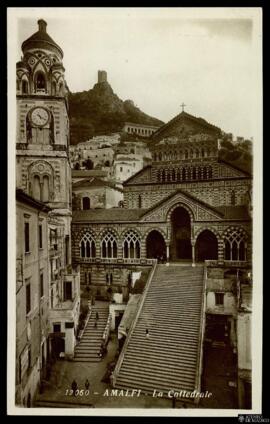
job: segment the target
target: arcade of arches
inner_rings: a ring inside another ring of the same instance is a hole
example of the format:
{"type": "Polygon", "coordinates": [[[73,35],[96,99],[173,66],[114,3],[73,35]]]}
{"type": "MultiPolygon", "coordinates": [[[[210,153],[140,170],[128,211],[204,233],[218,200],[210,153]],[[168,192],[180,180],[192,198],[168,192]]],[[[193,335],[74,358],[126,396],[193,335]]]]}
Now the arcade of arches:
{"type": "Polygon", "coordinates": [[[203,262],[207,260],[247,261],[247,235],[245,231],[242,227],[226,227],[217,235],[214,224],[213,230],[209,224],[209,228],[202,227],[196,235],[193,235],[193,228],[194,222],[190,211],[183,205],[176,206],[171,214],[168,222],[161,224],[162,230],[157,227],[152,229],[146,223],[145,228],[145,233],[141,228],[139,233],[135,227],[123,224],[119,234],[108,228],[106,231],[106,225],[100,223],[100,237],[91,232],[80,232],[78,236],[74,251],[74,255],[79,262],[81,258],[94,260],[99,258],[102,259],[122,259],[129,260],[157,259],[161,262],[169,261],[174,262],[203,262]]]}

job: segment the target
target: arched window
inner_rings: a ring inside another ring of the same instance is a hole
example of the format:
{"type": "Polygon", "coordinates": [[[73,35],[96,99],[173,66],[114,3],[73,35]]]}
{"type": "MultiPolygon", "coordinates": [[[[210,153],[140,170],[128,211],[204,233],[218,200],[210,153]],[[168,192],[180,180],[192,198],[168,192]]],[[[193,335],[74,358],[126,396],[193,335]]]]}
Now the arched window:
{"type": "Polygon", "coordinates": [[[201,154],[203,158],[205,156],[205,152],[203,147],[201,150],[201,154]]]}
{"type": "Polygon", "coordinates": [[[136,258],[140,258],[140,252],[141,248],[140,244],[140,240],[137,234],[132,230],[131,230],[126,233],[124,237],[123,248],[123,254],[124,258],[130,258],[132,259],[136,258]]]}
{"type": "Polygon", "coordinates": [[[201,167],[198,167],[198,179],[201,180],[202,178],[202,172],[201,167]]]}
{"type": "Polygon", "coordinates": [[[36,90],[46,90],[46,82],[44,74],[42,72],[38,72],[36,75],[36,77],[35,82],[36,82],[35,86],[36,90]]]}
{"type": "Polygon", "coordinates": [[[28,82],[26,80],[22,80],[22,93],[24,94],[28,94],[28,82]]]}
{"type": "Polygon", "coordinates": [[[209,166],[208,171],[208,178],[211,179],[212,177],[212,168],[213,167],[209,166]]]}
{"type": "Polygon", "coordinates": [[[170,170],[167,170],[167,181],[169,181],[170,183],[171,179],[171,175],[170,170]]]}
{"type": "Polygon", "coordinates": [[[187,150],[185,150],[185,159],[188,159],[189,155],[187,150]]]}
{"type": "Polygon", "coordinates": [[[59,95],[63,95],[64,89],[63,83],[61,82],[60,81],[59,88],[59,95]]]}
{"type": "Polygon", "coordinates": [[[239,229],[240,228],[236,228],[227,231],[224,238],[224,254],[225,260],[234,261],[245,261],[246,259],[246,241],[247,237],[243,230],[239,229]]]}
{"type": "Polygon", "coordinates": [[[189,168],[191,167],[187,168],[187,179],[190,180],[191,180],[191,168],[189,168]]]}
{"type": "Polygon", "coordinates": [[[182,173],[182,180],[185,181],[186,179],[186,170],[187,169],[183,168],[182,173]]]}
{"type": "Polygon", "coordinates": [[[142,197],[140,194],[138,197],[138,207],[141,208],[142,208],[142,197]]]}
{"type": "Polygon", "coordinates": [[[83,206],[83,210],[89,210],[90,208],[90,198],[85,196],[85,198],[84,196],[82,200],[83,206]]]}
{"type": "Polygon", "coordinates": [[[172,173],[172,177],[171,175],[172,181],[175,181],[176,177],[175,171],[173,168],[172,173]]]}
{"type": "Polygon", "coordinates": [[[162,171],[162,182],[165,182],[166,180],[166,174],[164,168],[162,171]]]}
{"type": "Polygon", "coordinates": [[[192,179],[195,180],[196,180],[196,169],[194,166],[192,169],[192,179]]]}
{"type": "Polygon", "coordinates": [[[48,202],[49,200],[49,178],[46,174],[43,178],[43,182],[42,195],[42,201],[44,202],[48,202]]]}
{"type": "Polygon", "coordinates": [[[56,95],[56,83],[54,80],[52,83],[52,95],[56,95]]]}
{"type": "Polygon", "coordinates": [[[233,189],[231,192],[231,205],[235,205],[236,203],[236,199],[235,192],[233,189]]]}
{"type": "Polygon", "coordinates": [[[177,176],[176,174],[177,181],[180,181],[181,179],[181,174],[180,169],[177,169],[177,176]]]}
{"type": "Polygon", "coordinates": [[[159,161],[162,161],[162,155],[160,151],[159,156],[159,161]]]}
{"type": "Polygon", "coordinates": [[[16,90],[19,91],[20,89],[20,82],[17,78],[16,83],[16,90]]]}
{"type": "Polygon", "coordinates": [[[196,158],[199,158],[200,156],[199,150],[197,148],[196,153],[196,158]]]}
{"type": "Polygon", "coordinates": [[[95,242],[93,237],[90,233],[86,233],[82,238],[80,243],[80,247],[81,257],[84,258],[84,257],[89,258],[95,258],[96,256],[96,249],[95,242]]]}
{"type": "Polygon", "coordinates": [[[203,167],[203,179],[207,179],[207,167],[203,167]]]}
{"type": "Polygon", "coordinates": [[[117,258],[117,244],[115,236],[110,232],[108,232],[103,238],[101,244],[101,249],[102,257],[105,258],[117,258]]]}
{"type": "Polygon", "coordinates": [[[40,177],[36,175],[35,175],[33,179],[33,187],[32,191],[33,197],[37,200],[41,200],[41,192],[40,177]]]}

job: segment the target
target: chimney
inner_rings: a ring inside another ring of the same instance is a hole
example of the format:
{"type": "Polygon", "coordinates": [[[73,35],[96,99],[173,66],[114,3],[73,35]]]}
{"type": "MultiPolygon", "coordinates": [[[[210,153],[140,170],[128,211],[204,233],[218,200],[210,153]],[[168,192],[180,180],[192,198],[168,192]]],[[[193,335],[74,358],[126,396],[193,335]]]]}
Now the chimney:
{"type": "Polygon", "coordinates": [[[47,24],[45,20],[41,19],[39,20],[38,21],[39,31],[42,32],[46,32],[46,30],[47,24]]]}

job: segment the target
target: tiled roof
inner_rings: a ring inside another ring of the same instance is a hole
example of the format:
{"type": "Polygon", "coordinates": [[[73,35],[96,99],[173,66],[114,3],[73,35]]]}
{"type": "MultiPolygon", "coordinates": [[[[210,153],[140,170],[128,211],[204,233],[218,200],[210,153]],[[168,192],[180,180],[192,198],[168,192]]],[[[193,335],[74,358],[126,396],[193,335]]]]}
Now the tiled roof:
{"type": "Polygon", "coordinates": [[[107,175],[107,171],[97,170],[72,170],[72,176],[73,178],[80,177],[86,177],[84,178],[91,177],[106,177],[107,175]]]}
{"type": "Polygon", "coordinates": [[[78,211],[74,211],[72,221],[73,223],[84,222],[128,222],[139,221],[140,217],[146,212],[146,209],[136,209],[114,208],[109,209],[94,209],[78,211]]]}
{"type": "Polygon", "coordinates": [[[224,215],[224,219],[237,220],[250,220],[251,218],[248,211],[248,207],[246,206],[220,206],[215,208],[224,215]]]}

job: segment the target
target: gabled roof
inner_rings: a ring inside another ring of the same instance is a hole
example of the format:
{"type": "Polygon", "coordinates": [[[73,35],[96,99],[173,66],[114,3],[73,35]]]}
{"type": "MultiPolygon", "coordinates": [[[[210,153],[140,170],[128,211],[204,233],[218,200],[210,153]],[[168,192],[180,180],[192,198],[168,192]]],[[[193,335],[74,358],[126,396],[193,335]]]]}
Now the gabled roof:
{"type": "Polygon", "coordinates": [[[250,174],[247,170],[245,170],[241,167],[231,163],[232,162],[225,161],[227,160],[221,159],[219,157],[218,161],[219,163],[223,163],[227,166],[233,168],[231,169],[235,169],[243,173],[248,176],[252,176],[251,172],[250,174]]]}
{"type": "Polygon", "coordinates": [[[221,129],[211,124],[202,118],[196,117],[187,113],[183,111],[167,123],[161,127],[152,135],[150,139],[152,143],[151,144],[155,142],[155,140],[159,140],[162,136],[166,136],[166,131],[171,127],[179,122],[179,123],[185,119],[186,119],[200,125],[200,126],[206,128],[209,132],[209,130],[217,135],[221,133],[221,129]]]}
{"type": "Polygon", "coordinates": [[[120,192],[124,191],[122,190],[114,185],[114,184],[108,181],[105,181],[98,178],[93,177],[89,179],[86,179],[73,183],[72,187],[75,188],[85,187],[89,188],[100,187],[107,187],[120,191],[120,192]]]}
{"type": "Polygon", "coordinates": [[[220,206],[215,208],[220,211],[224,215],[224,219],[231,220],[251,220],[251,217],[249,213],[248,207],[243,205],[244,206],[220,206]]]}
{"type": "Polygon", "coordinates": [[[123,182],[123,186],[125,186],[127,182],[131,181],[132,179],[136,177],[142,173],[147,169],[152,167],[152,165],[147,165],[127,179],[123,182]]]}

